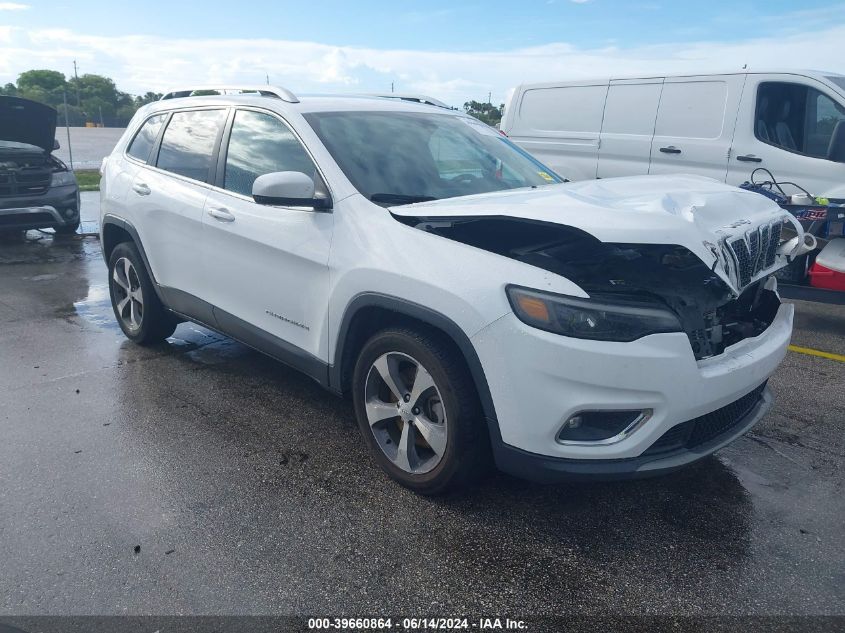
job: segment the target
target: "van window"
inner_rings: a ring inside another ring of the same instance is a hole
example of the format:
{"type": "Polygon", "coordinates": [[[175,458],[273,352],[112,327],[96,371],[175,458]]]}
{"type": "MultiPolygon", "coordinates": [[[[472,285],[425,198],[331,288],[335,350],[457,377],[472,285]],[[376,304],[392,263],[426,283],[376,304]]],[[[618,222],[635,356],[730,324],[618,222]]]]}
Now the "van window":
{"type": "Polygon", "coordinates": [[[652,136],[655,128],[655,120],[662,87],[661,83],[635,84],[627,83],[623,84],[613,84],[609,88],[602,127],[602,133],[610,133],[652,136]]]}
{"type": "Polygon", "coordinates": [[[567,132],[596,133],[600,131],[605,98],[607,93],[607,85],[598,86],[576,86],[530,89],[524,93],[519,111],[519,119],[524,122],[520,128],[567,132]]]}
{"type": "Polygon", "coordinates": [[[166,117],[166,114],[159,114],[151,117],[146,120],[131,142],[127,150],[127,154],[137,159],[146,163],[157,138],[161,127],[166,117]]]}
{"type": "Polygon", "coordinates": [[[314,178],[316,174],[316,169],[308,154],[288,127],[279,119],[271,115],[245,110],[241,110],[236,113],[228,145],[224,178],[224,189],[248,196],[252,196],[252,186],[257,177],[269,173],[287,171],[298,171],[314,178]]]}
{"type": "Polygon", "coordinates": [[[670,82],[664,84],[659,106],[655,132],[656,136],[683,138],[715,139],[721,137],[727,98],[727,84],[723,81],[695,81],[693,82],[670,82]]]}
{"type": "Polygon", "coordinates": [[[209,182],[209,172],[216,141],[225,121],[226,111],[221,109],[178,112],[173,114],[163,136],[156,165],[161,169],[203,182],[209,182]]]}
{"type": "Polygon", "coordinates": [[[825,94],[806,85],[783,82],[764,82],[758,87],[755,121],[755,136],[763,142],[791,151],[819,158],[827,158],[831,138],[838,123],[845,120],[845,109],[825,94]]]}

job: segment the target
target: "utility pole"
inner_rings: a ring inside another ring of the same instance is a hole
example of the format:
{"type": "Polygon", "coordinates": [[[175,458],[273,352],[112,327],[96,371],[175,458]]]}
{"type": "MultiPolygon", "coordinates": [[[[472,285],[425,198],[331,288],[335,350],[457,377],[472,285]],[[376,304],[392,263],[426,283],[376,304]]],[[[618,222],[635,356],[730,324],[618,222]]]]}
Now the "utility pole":
{"type": "Polygon", "coordinates": [[[265,73],[266,77],[266,84],[268,85],[270,84],[269,79],[269,73],[265,73]]]}
{"type": "Polygon", "coordinates": [[[492,92],[488,92],[488,104],[491,105],[492,105],[492,92]]]}
{"type": "Polygon", "coordinates": [[[68,118],[68,112],[67,97],[66,90],[63,90],[64,111],[65,123],[67,137],[69,158],[70,162],[71,171],[73,171],[73,160],[68,118]]]}
{"type": "Polygon", "coordinates": [[[76,60],[73,60],[74,72],[75,81],[76,87],[76,104],[79,109],[80,106],[79,82],[77,64],[76,60]]]}
{"type": "Polygon", "coordinates": [[[394,93],[394,83],[392,80],[391,85],[391,93],[394,93]]]}

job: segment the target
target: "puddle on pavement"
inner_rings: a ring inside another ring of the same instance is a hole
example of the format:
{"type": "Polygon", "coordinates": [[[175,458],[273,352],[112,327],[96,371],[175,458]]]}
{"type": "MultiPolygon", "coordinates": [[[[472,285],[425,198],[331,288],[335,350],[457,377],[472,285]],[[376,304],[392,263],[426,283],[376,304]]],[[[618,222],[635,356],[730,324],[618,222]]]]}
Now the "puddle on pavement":
{"type": "MultiPolygon", "coordinates": [[[[192,361],[207,365],[222,363],[249,353],[248,348],[233,340],[188,322],[180,325],[171,337],[167,338],[167,343],[173,353],[182,354],[192,361]]],[[[73,304],[77,315],[91,323],[110,330],[120,331],[111,304],[108,286],[107,284],[89,286],[87,297],[73,304]]]]}
{"type": "Polygon", "coordinates": [[[108,287],[106,284],[90,286],[86,298],[80,301],[74,302],[74,309],[79,316],[92,323],[101,327],[105,327],[111,329],[119,329],[111,305],[108,287]]]}

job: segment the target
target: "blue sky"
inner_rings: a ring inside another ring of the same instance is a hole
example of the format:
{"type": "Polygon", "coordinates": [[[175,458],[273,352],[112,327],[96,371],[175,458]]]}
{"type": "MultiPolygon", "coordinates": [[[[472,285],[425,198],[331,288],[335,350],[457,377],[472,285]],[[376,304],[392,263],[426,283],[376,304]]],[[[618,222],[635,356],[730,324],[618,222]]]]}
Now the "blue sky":
{"type": "Polygon", "coordinates": [[[431,0],[424,2],[395,2],[322,0],[292,2],[209,0],[198,2],[147,0],[132,2],[41,2],[21,0],[33,9],[3,13],[1,22],[27,27],[60,26],[78,31],[117,35],[150,34],[169,37],[270,38],[310,41],[341,46],[358,46],[431,50],[502,50],[564,41],[586,47],[612,42],[624,46],[675,42],[687,38],[727,41],[771,35],[773,17],[803,14],[797,25],[801,28],[813,23],[812,14],[820,10],[814,26],[826,24],[834,8],[845,8],[845,3],[804,0],[733,1],[609,0],[525,0],[474,2],[431,0]]]}
{"type": "Polygon", "coordinates": [[[537,0],[501,2],[392,2],[320,0],[308,2],[224,1],[187,2],[151,0],[123,2],[0,0],[0,82],[13,81],[19,72],[37,65],[71,72],[74,57],[82,70],[114,76],[120,88],[134,93],[197,81],[257,81],[270,73],[272,81],[290,83],[294,89],[325,92],[385,90],[394,81],[398,90],[431,92],[454,103],[491,93],[501,101],[509,88],[520,81],[621,73],[685,71],[689,69],[739,67],[744,63],[771,66],[811,65],[841,71],[845,4],[808,0],[799,3],[780,0],[687,2],[660,0],[537,0]]]}

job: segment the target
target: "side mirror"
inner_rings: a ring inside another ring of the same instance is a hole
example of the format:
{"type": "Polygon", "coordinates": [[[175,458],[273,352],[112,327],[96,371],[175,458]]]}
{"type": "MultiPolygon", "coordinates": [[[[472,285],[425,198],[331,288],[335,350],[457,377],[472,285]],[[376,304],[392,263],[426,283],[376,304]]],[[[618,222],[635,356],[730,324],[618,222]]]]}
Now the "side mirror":
{"type": "Polygon", "coordinates": [[[827,155],[828,160],[843,163],[845,163],[845,120],[840,120],[836,125],[830,139],[827,155]]]}
{"type": "Polygon", "coordinates": [[[58,140],[54,138],[53,149],[54,151],[60,149],[60,144],[58,140]]]}
{"type": "Polygon", "coordinates": [[[253,183],[252,194],[255,201],[259,204],[289,206],[300,206],[323,210],[332,208],[329,198],[315,195],[315,184],[313,178],[304,173],[292,171],[266,173],[258,177],[253,183]]]}

